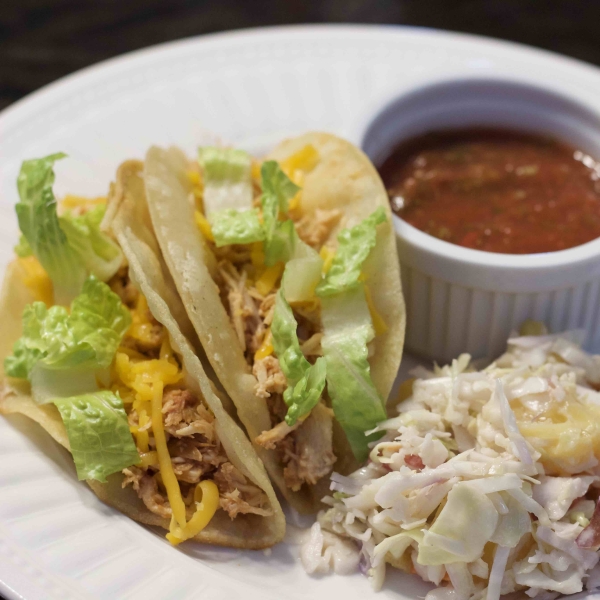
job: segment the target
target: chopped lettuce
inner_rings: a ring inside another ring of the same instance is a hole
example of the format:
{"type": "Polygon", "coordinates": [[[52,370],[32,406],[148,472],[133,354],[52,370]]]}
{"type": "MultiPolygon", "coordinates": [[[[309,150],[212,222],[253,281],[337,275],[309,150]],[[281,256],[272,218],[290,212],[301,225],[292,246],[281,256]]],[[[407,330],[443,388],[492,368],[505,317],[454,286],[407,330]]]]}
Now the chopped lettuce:
{"type": "Polygon", "coordinates": [[[297,185],[292,182],[284,172],[276,161],[271,160],[263,163],[261,169],[261,184],[263,196],[263,207],[266,200],[269,205],[275,200],[279,211],[285,216],[288,212],[288,207],[289,201],[300,189],[297,185]]]}
{"type": "Polygon", "coordinates": [[[54,163],[67,155],[60,153],[38,159],[23,161],[17,181],[20,202],[15,206],[21,232],[29,244],[32,251],[52,280],[57,304],[68,304],[79,292],[86,276],[86,271],[76,252],[68,242],[67,238],[60,225],[56,210],[56,201],[52,189],[55,178],[53,168],[54,163]]]}
{"type": "Polygon", "coordinates": [[[23,258],[33,255],[33,251],[29,243],[23,234],[21,234],[19,241],[16,246],[15,244],[14,251],[18,257],[23,258]]]}
{"type": "Polygon", "coordinates": [[[363,433],[374,428],[376,424],[386,419],[385,403],[377,391],[371,378],[367,344],[375,337],[363,287],[360,283],[356,288],[343,294],[322,299],[322,316],[323,330],[322,347],[327,366],[327,379],[328,389],[335,415],[345,432],[356,459],[365,460],[368,454],[368,443],[378,438],[380,433],[367,436],[363,433]]]}
{"type": "Polygon", "coordinates": [[[289,387],[284,391],[284,400],[289,408],[286,417],[287,424],[291,426],[295,424],[298,419],[308,415],[319,400],[325,385],[326,364],[321,357],[312,366],[302,353],[296,331],[297,324],[290,306],[284,296],[283,286],[277,293],[274,314],[271,329],[274,349],[289,387]]]}
{"type": "Polygon", "coordinates": [[[77,216],[69,213],[59,217],[60,226],[67,238],[69,244],[77,254],[87,271],[102,281],[108,281],[122,265],[123,256],[119,246],[99,228],[107,208],[103,205],[99,205],[81,215],[77,216]]]}
{"type": "Polygon", "coordinates": [[[122,304],[120,298],[105,284],[91,276],[84,284],[81,294],[73,301],[70,312],[64,307],[56,305],[48,309],[42,301],[26,306],[23,315],[23,335],[13,346],[13,354],[7,357],[4,364],[7,376],[30,379],[34,400],[43,404],[57,397],[89,391],[90,384],[95,382],[95,374],[110,365],[122,337],[129,327],[131,319],[128,309],[122,304]]]}
{"type": "Polygon", "coordinates": [[[272,266],[278,262],[286,262],[293,256],[297,236],[292,220],[280,221],[279,214],[287,215],[289,200],[301,189],[287,177],[276,161],[265,161],[261,168],[261,172],[263,221],[265,233],[265,262],[267,266],[272,266]]]}
{"type": "Polygon", "coordinates": [[[316,291],[319,296],[323,297],[341,293],[352,289],[358,285],[362,266],[376,242],[376,226],[386,221],[384,208],[380,207],[355,227],[342,230],[338,236],[339,245],[330,268],[324,279],[318,286],[316,291]]]}
{"type": "Polygon", "coordinates": [[[67,433],[79,480],[92,479],[104,482],[108,476],[132,465],[139,463],[139,455],[130,431],[126,414],[120,397],[109,391],[97,391],[97,392],[71,397],[56,399],[54,402],[61,414],[67,433]]]}
{"type": "Polygon", "coordinates": [[[203,171],[203,183],[204,187],[203,196],[205,215],[211,222],[213,212],[229,209],[236,209],[241,210],[250,209],[252,205],[253,195],[251,176],[251,158],[248,153],[237,149],[210,147],[201,147],[198,154],[199,162],[203,171]]]}
{"type": "Polygon", "coordinates": [[[219,247],[230,244],[247,244],[264,240],[264,233],[257,209],[252,209],[244,211],[240,211],[233,209],[225,209],[216,212],[211,215],[211,227],[213,236],[217,247],[219,247]]]}
{"type": "Polygon", "coordinates": [[[311,300],[314,296],[316,287],[321,280],[322,274],[323,260],[317,252],[298,238],[297,234],[294,229],[294,245],[292,259],[286,264],[282,286],[285,288],[285,297],[287,301],[291,303],[311,300]]]}

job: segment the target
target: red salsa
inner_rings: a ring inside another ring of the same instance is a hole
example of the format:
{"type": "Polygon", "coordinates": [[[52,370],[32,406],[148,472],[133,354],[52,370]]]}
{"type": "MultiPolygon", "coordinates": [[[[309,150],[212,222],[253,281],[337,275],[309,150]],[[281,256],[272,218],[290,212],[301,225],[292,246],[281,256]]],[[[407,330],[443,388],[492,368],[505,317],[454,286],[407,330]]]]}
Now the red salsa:
{"type": "Polygon", "coordinates": [[[583,244],[600,236],[600,163],[585,153],[555,140],[537,135],[497,129],[474,128],[433,133],[408,141],[396,148],[379,170],[388,191],[392,208],[397,215],[415,227],[436,237],[461,246],[499,253],[522,254],[558,251],[583,244]]]}

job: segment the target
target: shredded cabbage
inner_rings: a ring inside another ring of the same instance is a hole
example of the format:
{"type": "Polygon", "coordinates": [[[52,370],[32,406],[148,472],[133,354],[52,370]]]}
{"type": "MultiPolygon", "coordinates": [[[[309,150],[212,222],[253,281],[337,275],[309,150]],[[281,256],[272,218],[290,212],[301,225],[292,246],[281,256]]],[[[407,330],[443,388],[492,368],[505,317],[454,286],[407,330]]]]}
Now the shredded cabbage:
{"type": "MultiPolygon", "coordinates": [[[[465,354],[450,365],[429,370],[420,368],[411,386],[413,394],[398,405],[399,415],[382,419],[366,432],[383,436],[370,444],[368,464],[349,476],[333,475],[331,489],[337,493],[324,499],[329,508],[318,515],[320,527],[342,539],[353,540],[362,553],[366,573],[377,590],[384,580],[386,563],[411,571],[436,585],[449,580],[448,586],[427,595],[427,599],[498,600],[501,595],[524,590],[531,597],[547,598],[581,591],[587,576],[595,582],[600,544],[600,506],[595,502],[599,485],[600,434],[596,433],[599,414],[595,389],[600,357],[587,354],[576,344],[582,337],[572,333],[565,336],[531,336],[509,339],[507,352],[483,370],[476,371],[465,354]]],[[[330,297],[323,298],[325,325],[327,317],[325,310],[330,297]]]]}

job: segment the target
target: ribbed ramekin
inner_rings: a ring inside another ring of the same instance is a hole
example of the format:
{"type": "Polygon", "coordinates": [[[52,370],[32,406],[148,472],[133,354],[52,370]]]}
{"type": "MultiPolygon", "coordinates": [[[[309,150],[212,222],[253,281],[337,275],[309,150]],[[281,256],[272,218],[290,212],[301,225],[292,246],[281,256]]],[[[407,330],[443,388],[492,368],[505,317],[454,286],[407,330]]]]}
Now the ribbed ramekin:
{"type": "MultiPolygon", "coordinates": [[[[476,357],[495,357],[504,350],[508,336],[527,318],[542,321],[554,332],[582,327],[587,333],[586,348],[600,350],[600,239],[566,250],[544,254],[512,255],[486,252],[465,248],[437,239],[394,217],[407,313],[406,349],[416,354],[445,363],[465,351],[476,357]]],[[[467,126],[497,126],[547,134],[571,144],[593,157],[600,157],[600,116],[574,96],[552,89],[551,84],[542,86],[510,80],[469,79],[432,82],[387,97],[368,113],[362,121],[357,135],[363,149],[378,167],[399,142],[429,131],[467,126]]]]}

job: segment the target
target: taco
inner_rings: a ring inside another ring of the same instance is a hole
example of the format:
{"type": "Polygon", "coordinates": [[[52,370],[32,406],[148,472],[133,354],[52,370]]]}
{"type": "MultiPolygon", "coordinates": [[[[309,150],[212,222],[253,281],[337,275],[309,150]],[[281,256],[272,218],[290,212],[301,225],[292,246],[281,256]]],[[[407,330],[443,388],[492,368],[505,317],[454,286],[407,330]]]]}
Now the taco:
{"type": "Polygon", "coordinates": [[[169,529],[168,540],[175,545],[187,539],[213,544],[243,548],[266,548],[282,540],[286,522],[270,481],[249,440],[223,407],[219,390],[210,381],[197,354],[198,340],[157,245],[147,210],[141,161],[128,161],[121,166],[107,199],[85,200],[67,196],[58,212],[52,189],[54,163],[62,154],[24,162],[18,180],[20,199],[17,209],[22,236],[16,250],[19,257],[8,266],[0,301],[3,326],[0,349],[4,363],[1,385],[0,413],[20,413],[39,423],[57,442],[72,452],[79,480],[85,480],[100,499],[139,522],[169,529]]]}
{"type": "Polygon", "coordinates": [[[386,402],[401,360],[405,321],[398,260],[387,195],[376,170],[365,155],[351,144],[330,134],[312,133],[282,142],[261,164],[241,150],[208,147],[199,149],[199,161],[191,162],[177,149],[150,148],[145,158],[145,183],[151,217],[161,249],[193,325],[216,374],[237,409],[238,414],[275,484],[299,512],[316,512],[331,470],[348,473],[367,457],[373,436],[364,434],[386,417],[386,402]]]}

